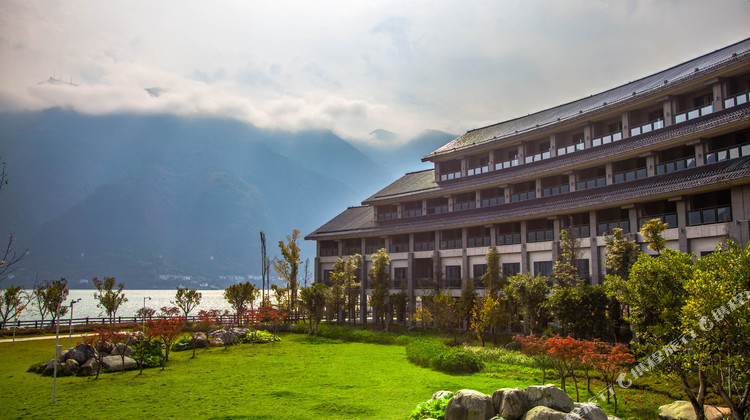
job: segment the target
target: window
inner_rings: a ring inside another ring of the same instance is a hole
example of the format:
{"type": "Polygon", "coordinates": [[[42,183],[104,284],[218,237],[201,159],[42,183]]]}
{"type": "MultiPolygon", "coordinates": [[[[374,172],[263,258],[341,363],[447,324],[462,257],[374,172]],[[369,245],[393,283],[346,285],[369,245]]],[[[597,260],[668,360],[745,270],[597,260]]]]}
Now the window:
{"type": "Polygon", "coordinates": [[[473,227],[467,229],[467,237],[468,247],[488,247],[491,245],[490,240],[491,236],[490,229],[485,227],[473,227]]]}
{"type": "Polygon", "coordinates": [[[461,229],[453,229],[449,230],[441,231],[440,234],[441,241],[440,242],[440,249],[458,249],[462,248],[462,233],[461,229]]]}
{"type": "Polygon", "coordinates": [[[578,275],[581,279],[590,279],[589,260],[587,259],[582,259],[575,262],[577,263],[578,275]]]}
{"type": "Polygon", "coordinates": [[[391,237],[391,241],[389,249],[389,253],[409,252],[409,235],[408,234],[404,235],[398,235],[391,237]]]}
{"type": "Polygon", "coordinates": [[[538,261],[534,263],[534,276],[548,276],[552,274],[553,265],[552,261],[538,261]]]}
{"type": "Polygon", "coordinates": [[[338,244],[334,241],[320,241],[320,256],[338,256],[338,244]]]}
{"type": "Polygon", "coordinates": [[[478,281],[487,271],[487,265],[485,264],[476,264],[474,265],[473,266],[473,276],[472,278],[476,281],[478,281]]]}
{"type": "Polygon", "coordinates": [[[514,223],[504,223],[497,226],[497,245],[521,244],[520,223],[516,222],[514,223]]]}
{"type": "Polygon", "coordinates": [[[459,194],[455,196],[454,205],[454,211],[460,211],[465,210],[472,209],[476,208],[476,204],[475,193],[472,192],[470,193],[459,194]]]}
{"type": "Polygon", "coordinates": [[[384,220],[391,220],[397,218],[398,214],[397,206],[391,205],[384,206],[377,206],[377,220],[381,221],[384,220]]]}
{"type": "Polygon", "coordinates": [[[520,267],[520,263],[505,263],[502,265],[503,275],[506,277],[510,277],[519,274],[521,270],[520,267]]]}
{"type": "Polygon", "coordinates": [[[323,283],[329,286],[332,284],[331,275],[333,271],[334,270],[324,270],[323,273],[323,283]]]}
{"type": "Polygon", "coordinates": [[[434,233],[430,232],[421,232],[415,234],[414,241],[414,251],[433,251],[435,248],[435,237],[434,233]]]}
{"type": "Polygon", "coordinates": [[[448,288],[461,288],[461,266],[445,266],[445,275],[444,279],[448,288]]]}
{"type": "Polygon", "coordinates": [[[407,286],[407,267],[395,267],[394,270],[394,278],[392,282],[391,288],[398,289],[405,289],[407,286]]]}
{"type": "Polygon", "coordinates": [[[380,249],[385,247],[385,242],[383,238],[367,238],[365,245],[365,253],[369,255],[376,253],[380,249]]]}

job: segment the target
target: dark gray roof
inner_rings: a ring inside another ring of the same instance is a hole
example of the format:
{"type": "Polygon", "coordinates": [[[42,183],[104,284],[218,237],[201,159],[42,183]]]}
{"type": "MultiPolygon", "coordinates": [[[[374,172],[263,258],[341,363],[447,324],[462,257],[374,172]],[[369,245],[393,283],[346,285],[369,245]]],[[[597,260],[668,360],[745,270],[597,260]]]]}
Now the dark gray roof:
{"type": "Polygon", "coordinates": [[[497,141],[534,130],[546,128],[556,123],[562,123],[574,118],[587,117],[586,114],[612,107],[618,106],[627,101],[640,98],[670,87],[679,81],[702,76],[716,68],[735,61],[750,59],[750,38],[655,74],[592,96],[532,114],[470,131],[445,145],[423,158],[427,160],[456,151],[497,141]]]}
{"type": "Polygon", "coordinates": [[[737,183],[744,183],[750,180],[750,157],[743,157],[662,175],[570,193],[489,207],[443,214],[385,221],[375,221],[373,207],[351,207],[306,237],[306,239],[319,240],[380,235],[452,228],[462,226],[477,225],[561,214],[567,214],[591,209],[611,207],[619,205],[712,189],[737,183]]]}
{"type": "Polygon", "coordinates": [[[447,195],[456,191],[514,182],[523,178],[543,176],[554,173],[559,173],[560,168],[570,168],[590,162],[609,160],[614,156],[632,155],[643,151],[652,149],[652,145],[689,135],[695,135],[718,126],[750,119],[750,103],[744,105],[724,110],[668,127],[664,129],[636,136],[616,142],[575,152],[561,156],[488,173],[442,182],[438,185],[434,179],[434,170],[430,170],[408,174],[366,199],[363,203],[375,205],[379,202],[416,199],[426,195],[447,195]]]}

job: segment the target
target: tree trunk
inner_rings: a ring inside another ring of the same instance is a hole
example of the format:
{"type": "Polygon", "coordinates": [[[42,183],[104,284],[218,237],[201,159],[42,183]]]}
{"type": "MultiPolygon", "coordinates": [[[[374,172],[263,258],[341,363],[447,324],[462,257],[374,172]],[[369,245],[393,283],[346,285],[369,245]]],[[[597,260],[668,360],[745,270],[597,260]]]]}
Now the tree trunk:
{"type": "Polygon", "coordinates": [[[704,409],[704,402],[707,383],[703,369],[699,371],[699,389],[697,397],[688,383],[684,373],[682,370],[678,370],[678,376],[679,376],[681,385],[693,408],[696,416],[696,420],[706,420],[704,409]]]}
{"type": "Polygon", "coordinates": [[[735,420],[744,420],[744,406],[742,410],[740,407],[738,407],[729,395],[721,382],[715,382],[711,385],[713,385],[714,390],[718,393],[725,402],[731,411],[732,417],[735,420]]]}

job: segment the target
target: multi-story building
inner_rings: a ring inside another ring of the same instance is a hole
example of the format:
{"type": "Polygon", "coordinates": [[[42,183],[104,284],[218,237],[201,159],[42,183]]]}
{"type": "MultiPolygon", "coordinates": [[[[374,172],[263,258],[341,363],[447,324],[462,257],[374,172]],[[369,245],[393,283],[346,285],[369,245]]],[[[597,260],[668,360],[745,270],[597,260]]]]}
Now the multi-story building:
{"type": "MultiPolygon", "coordinates": [[[[670,225],[664,233],[668,247],[700,255],[712,251],[728,238],[745,245],[750,237],[750,38],[722,49],[633,82],[567,104],[467,132],[422,159],[434,163],[434,169],[407,174],[363,201],[362,206],[348,208],[305,238],[317,241],[315,280],[327,281],[335,259],[359,252],[369,263],[371,254],[383,247],[390,253],[392,289],[407,288],[411,304],[430,287],[426,279],[433,278],[433,260],[439,261],[445,287],[457,295],[465,279],[472,278],[481,289],[479,278],[486,270],[485,255],[489,247],[497,247],[505,276],[521,272],[542,275],[550,274],[556,258],[560,229],[568,229],[580,239],[581,253],[579,273],[595,285],[604,279],[605,235],[617,226],[643,244],[638,231],[644,222],[656,217],[670,225]]],[[[367,263],[362,272],[363,290],[360,315],[366,313],[367,263]]]]}

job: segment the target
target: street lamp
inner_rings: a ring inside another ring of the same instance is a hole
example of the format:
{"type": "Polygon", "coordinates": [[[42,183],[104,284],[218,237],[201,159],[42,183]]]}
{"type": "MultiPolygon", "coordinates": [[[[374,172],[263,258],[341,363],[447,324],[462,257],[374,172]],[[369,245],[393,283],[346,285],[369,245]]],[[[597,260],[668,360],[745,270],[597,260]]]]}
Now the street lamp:
{"type": "Polygon", "coordinates": [[[145,305],[146,299],[151,300],[151,296],[147,296],[143,298],[143,305],[142,316],[142,320],[143,326],[142,324],[143,332],[145,335],[145,318],[146,314],[145,309],[145,305]]]}
{"type": "Polygon", "coordinates": [[[73,314],[73,305],[81,301],[81,297],[77,299],[73,300],[70,303],[70,313],[69,334],[69,342],[68,347],[70,350],[71,344],[72,334],[73,328],[72,324],[73,314]]]}
{"type": "Polygon", "coordinates": [[[59,344],[59,323],[60,309],[62,302],[59,302],[55,310],[56,310],[56,329],[55,352],[55,356],[53,360],[53,383],[52,404],[55,404],[56,384],[57,373],[58,369],[57,368],[59,361],[59,357],[61,353],[61,347],[59,344]]]}

